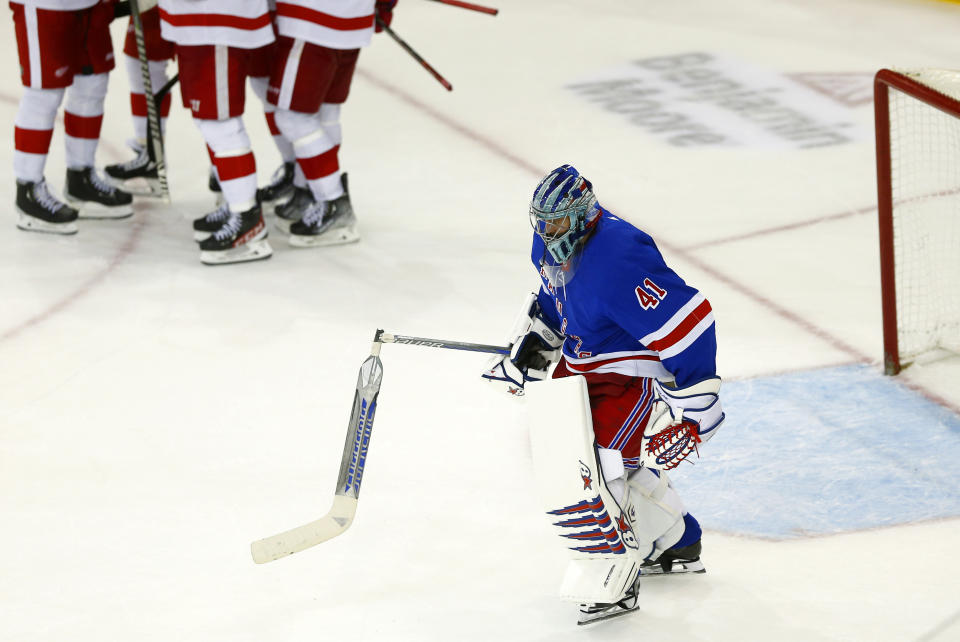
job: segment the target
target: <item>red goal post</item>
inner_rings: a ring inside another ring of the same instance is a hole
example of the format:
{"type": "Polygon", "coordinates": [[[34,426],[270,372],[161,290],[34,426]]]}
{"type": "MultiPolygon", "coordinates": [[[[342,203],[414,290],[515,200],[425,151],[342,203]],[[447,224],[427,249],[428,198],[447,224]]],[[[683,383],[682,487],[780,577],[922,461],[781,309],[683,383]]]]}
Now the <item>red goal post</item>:
{"type": "Polygon", "coordinates": [[[960,352],[960,70],[924,70],[900,71],[881,69],[874,78],[874,96],[884,354],[885,373],[894,375],[921,355],[960,352]]]}

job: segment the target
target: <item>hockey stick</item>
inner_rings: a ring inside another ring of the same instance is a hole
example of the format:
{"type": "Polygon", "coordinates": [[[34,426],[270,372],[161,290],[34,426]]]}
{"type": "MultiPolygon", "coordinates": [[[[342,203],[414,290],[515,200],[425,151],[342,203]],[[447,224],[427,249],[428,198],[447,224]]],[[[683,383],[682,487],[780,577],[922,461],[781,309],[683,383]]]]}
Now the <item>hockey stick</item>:
{"type": "Polygon", "coordinates": [[[511,347],[470,343],[390,334],[378,329],[374,340],[383,343],[393,343],[450,349],[486,353],[509,355],[511,351],[511,347]]]}
{"type": "Polygon", "coordinates": [[[340,535],[350,527],[356,512],[360,487],[370,443],[375,412],[384,369],[378,354],[383,343],[394,343],[509,355],[510,349],[506,347],[389,334],[378,328],[375,336],[370,356],[361,364],[345,441],[333,504],[327,514],[315,521],[251,543],[251,555],[257,564],[270,562],[317,545],[340,535]]]}
{"type": "Polygon", "coordinates": [[[146,100],[147,106],[147,114],[148,134],[146,143],[149,156],[156,165],[158,180],[160,184],[162,198],[169,204],[170,197],[166,171],[164,148],[157,107],[157,102],[154,98],[148,60],[146,52],[143,25],[139,5],[139,0],[130,0],[131,17],[133,22],[137,53],[140,64],[145,96],[151,99],[146,100]]]}
{"type": "Polygon", "coordinates": [[[413,49],[390,28],[378,15],[376,21],[383,31],[387,33],[392,38],[410,55],[426,69],[430,73],[434,76],[437,81],[449,91],[452,91],[452,85],[430,65],[413,49]]]}
{"type": "Polygon", "coordinates": [[[326,515],[316,521],[251,543],[251,552],[255,563],[262,564],[304,550],[342,534],[352,523],[355,513],[371,435],[378,395],[382,379],[383,369],[379,354],[381,343],[375,339],[369,356],[363,363],[360,369],[340,467],[333,505],[326,515]]]}
{"type": "Polygon", "coordinates": [[[154,95],[154,102],[159,105],[166,96],[179,81],[179,73],[177,73],[164,84],[154,95]]]}
{"type": "Polygon", "coordinates": [[[432,1],[453,6],[471,10],[495,16],[498,14],[498,9],[470,3],[464,2],[457,0],[432,0],[432,1]]]}

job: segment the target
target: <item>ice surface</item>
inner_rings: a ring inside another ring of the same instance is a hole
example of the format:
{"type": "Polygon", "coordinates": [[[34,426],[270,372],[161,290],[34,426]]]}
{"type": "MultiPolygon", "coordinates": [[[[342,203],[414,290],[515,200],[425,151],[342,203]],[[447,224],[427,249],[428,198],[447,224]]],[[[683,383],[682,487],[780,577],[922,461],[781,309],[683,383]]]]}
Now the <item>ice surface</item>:
{"type": "MultiPolygon", "coordinates": [[[[804,148],[763,133],[765,144],[677,146],[632,121],[643,94],[620,103],[589,101],[569,87],[643,60],[711,53],[713,77],[749,83],[750,98],[791,96],[790,107],[841,132],[870,132],[870,75],[882,66],[956,67],[960,14],[953,4],[899,1],[747,0],[631,3],[513,0],[494,18],[419,0],[403,0],[393,27],[455,85],[450,94],[382,35],[364,52],[343,120],[342,166],[347,169],[364,240],[355,246],[295,251],[273,233],[274,256],[264,263],[212,268],[200,265],[188,221],[212,207],[203,142],[185,111],[174,106],[168,139],[173,207],[142,203],[132,221],[85,221],[71,239],[22,233],[15,228],[10,157],[0,195],[12,207],[0,231],[0,551],[0,641],[485,640],[953,640],[959,637],[955,586],[960,567],[956,459],[960,378],[956,361],[921,366],[890,383],[877,376],[881,351],[873,144],[856,133],[848,143],[804,148]],[[703,450],[702,462],[675,475],[688,506],[704,520],[707,575],[647,580],[638,614],[578,631],[574,607],[555,598],[565,559],[534,501],[522,401],[494,394],[479,378],[483,356],[397,345],[383,347],[384,379],[357,518],[348,533],[316,548],[262,567],[249,560],[249,541],[316,519],[330,507],[356,375],[375,331],[498,344],[536,277],[528,262],[527,199],[539,176],[565,161],[574,163],[593,181],[602,204],[657,236],[668,262],[709,296],[716,313],[728,425],[703,450]],[[825,95],[787,77],[816,81],[840,103],[820,111],[825,95]]],[[[100,164],[126,159],[123,141],[131,134],[125,76],[112,75],[100,164]]],[[[10,150],[19,89],[14,40],[8,25],[0,99],[0,145],[10,150]]],[[[247,117],[263,183],[279,160],[252,92],[247,117]]],[[[696,115],[704,126],[733,134],[746,125],[711,99],[696,115]]],[[[63,179],[62,130],[57,129],[46,172],[58,189],[63,179]]],[[[759,140],[754,117],[746,141],[759,140]]],[[[126,25],[113,25],[117,45],[126,25]]]]}

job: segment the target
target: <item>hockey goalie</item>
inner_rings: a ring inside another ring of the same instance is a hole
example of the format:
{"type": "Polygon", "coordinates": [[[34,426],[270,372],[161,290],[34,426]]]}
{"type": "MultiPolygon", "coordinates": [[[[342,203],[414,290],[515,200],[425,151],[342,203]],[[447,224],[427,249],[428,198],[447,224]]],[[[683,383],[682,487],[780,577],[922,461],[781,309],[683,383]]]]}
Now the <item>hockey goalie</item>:
{"type": "Polygon", "coordinates": [[[636,610],[639,581],[645,576],[702,571],[701,530],[697,520],[685,510],[665,471],[675,468],[715,434],[725,418],[719,399],[720,379],[716,373],[716,341],[713,314],[709,302],[668,267],[651,237],[600,206],[590,183],[568,164],[551,171],[537,186],[528,212],[534,229],[532,259],[541,279],[541,289],[527,298],[512,334],[511,355],[494,357],[482,376],[513,395],[527,398],[534,471],[544,512],[571,556],[560,589],[561,598],[579,603],[581,625],[636,610]],[[556,362],[551,379],[547,369],[556,362]]]}

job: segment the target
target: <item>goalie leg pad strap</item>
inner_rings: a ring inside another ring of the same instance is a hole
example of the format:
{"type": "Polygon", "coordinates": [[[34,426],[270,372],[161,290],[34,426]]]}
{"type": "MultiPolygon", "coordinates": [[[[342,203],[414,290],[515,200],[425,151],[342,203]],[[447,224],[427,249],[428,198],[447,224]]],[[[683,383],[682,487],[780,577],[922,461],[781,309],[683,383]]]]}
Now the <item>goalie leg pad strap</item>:
{"type": "Polygon", "coordinates": [[[642,559],[630,522],[604,481],[595,446],[586,381],[581,375],[543,381],[529,393],[527,406],[535,480],[543,508],[555,531],[569,550],[571,561],[561,587],[561,598],[584,603],[615,603],[632,584],[642,559]]]}

